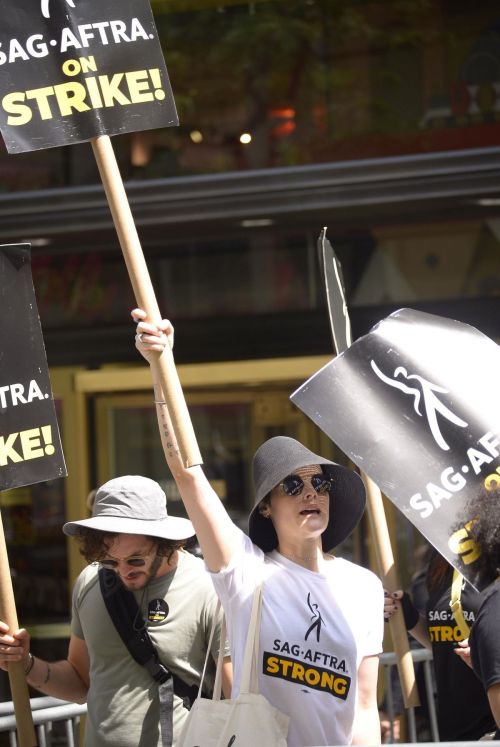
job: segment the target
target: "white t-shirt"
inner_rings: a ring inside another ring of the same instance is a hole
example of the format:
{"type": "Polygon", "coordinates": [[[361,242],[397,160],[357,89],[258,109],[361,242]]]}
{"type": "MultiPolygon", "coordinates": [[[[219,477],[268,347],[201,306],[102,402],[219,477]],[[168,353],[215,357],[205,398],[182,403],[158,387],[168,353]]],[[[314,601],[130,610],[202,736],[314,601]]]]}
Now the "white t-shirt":
{"type": "Polygon", "coordinates": [[[228,567],[217,573],[211,574],[226,615],[234,672],[233,697],[237,697],[254,590],[260,579],[264,579],[258,670],[260,691],[271,704],[290,717],[288,747],[302,747],[350,744],[355,710],[358,666],[364,657],[379,654],[382,649],[383,625],[383,591],[381,582],[371,571],[340,558],[326,561],[324,573],[312,572],[289,560],[276,551],[266,554],[237,528],[239,546],[228,567]]]}

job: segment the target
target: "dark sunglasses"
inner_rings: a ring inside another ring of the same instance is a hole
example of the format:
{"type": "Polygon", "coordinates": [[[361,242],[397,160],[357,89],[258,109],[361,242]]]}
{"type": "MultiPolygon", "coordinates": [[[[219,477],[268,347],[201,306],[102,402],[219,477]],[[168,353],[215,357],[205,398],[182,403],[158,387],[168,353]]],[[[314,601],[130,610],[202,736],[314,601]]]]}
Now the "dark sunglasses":
{"type": "MultiPolygon", "coordinates": [[[[288,476],[279,484],[285,494],[289,496],[295,496],[300,495],[304,487],[304,480],[298,475],[293,474],[288,476]]],[[[332,482],[322,474],[314,475],[310,478],[310,484],[317,494],[323,494],[329,492],[332,486],[332,482]]]]}
{"type": "MultiPolygon", "coordinates": [[[[141,557],[132,557],[124,561],[128,565],[134,567],[140,567],[144,566],[146,562],[145,558],[141,557]]],[[[112,570],[116,569],[119,565],[119,561],[114,560],[110,559],[104,559],[99,561],[101,566],[112,570]]]]}

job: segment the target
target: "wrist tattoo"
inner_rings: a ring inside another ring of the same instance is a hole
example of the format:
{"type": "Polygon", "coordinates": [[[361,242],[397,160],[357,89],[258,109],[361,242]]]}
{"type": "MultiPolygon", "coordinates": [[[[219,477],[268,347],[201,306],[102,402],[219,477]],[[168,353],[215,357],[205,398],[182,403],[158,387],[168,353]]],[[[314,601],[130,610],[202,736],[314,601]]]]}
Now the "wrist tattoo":
{"type": "Polygon", "coordinates": [[[45,678],[42,684],[45,685],[47,684],[50,678],[51,674],[51,669],[49,664],[47,661],[47,670],[45,678]]]}

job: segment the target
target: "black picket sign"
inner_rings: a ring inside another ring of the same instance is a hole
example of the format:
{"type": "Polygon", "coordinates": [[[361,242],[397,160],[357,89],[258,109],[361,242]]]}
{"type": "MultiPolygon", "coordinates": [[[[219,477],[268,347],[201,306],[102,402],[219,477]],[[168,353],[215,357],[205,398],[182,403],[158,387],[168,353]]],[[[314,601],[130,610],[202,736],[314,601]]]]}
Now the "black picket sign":
{"type": "Polygon", "coordinates": [[[0,491],[67,476],[51,387],[44,344],[31,275],[30,244],[0,245],[0,268],[2,308],[3,316],[0,330],[0,491]]]}
{"type": "Polygon", "coordinates": [[[477,559],[468,529],[463,523],[467,503],[490,475],[500,475],[500,398],[497,391],[500,378],[500,347],[474,328],[456,321],[408,309],[401,309],[381,322],[313,376],[291,396],[292,401],[312,419],[380,488],[431,543],[472,583],[478,585],[473,562],[477,559]]]}
{"type": "Polygon", "coordinates": [[[0,128],[9,154],[83,142],[95,137],[178,125],[178,119],[168,75],[148,0],[3,0],[0,30],[0,128]]]}

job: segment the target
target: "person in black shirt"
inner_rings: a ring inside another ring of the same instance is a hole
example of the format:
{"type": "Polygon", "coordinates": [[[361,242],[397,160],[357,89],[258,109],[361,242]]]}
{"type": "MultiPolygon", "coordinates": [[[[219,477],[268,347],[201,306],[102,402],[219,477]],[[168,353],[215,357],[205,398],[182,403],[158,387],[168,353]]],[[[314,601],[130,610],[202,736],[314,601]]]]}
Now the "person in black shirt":
{"type": "MultiPolygon", "coordinates": [[[[433,550],[426,575],[427,598],[425,618],[419,614],[409,595],[400,591],[386,597],[385,614],[386,620],[397,610],[394,599],[401,600],[407,630],[424,646],[432,649],[434,666],[437,701],[436,706],[439,733],[441,741],[475,741],[496,728],[484,689],[467,662],[469,654],[467,642],[468,630],[461,630],[450,609],[450,604],[453,569],[437,551],[433,550]]],[[[463,615],[469,627],[473,624],[483,596],[468,584],[463,583],[461,601],[463,615]]]]}
{"type": "Polygon", "coordinates": [[[479,557],[475,562],[474,568],[478,575],[478,584],[483,588],[482,601],[470,637],[470,646],[472,667],[487,694],[490,707],[496,722],[497,731],[494,739],[500,739],[500,475],[492,474],[487,477],[483,487],[467,508],[467,521],[472,521],[471,534],[481,552],[479,557]]]}

